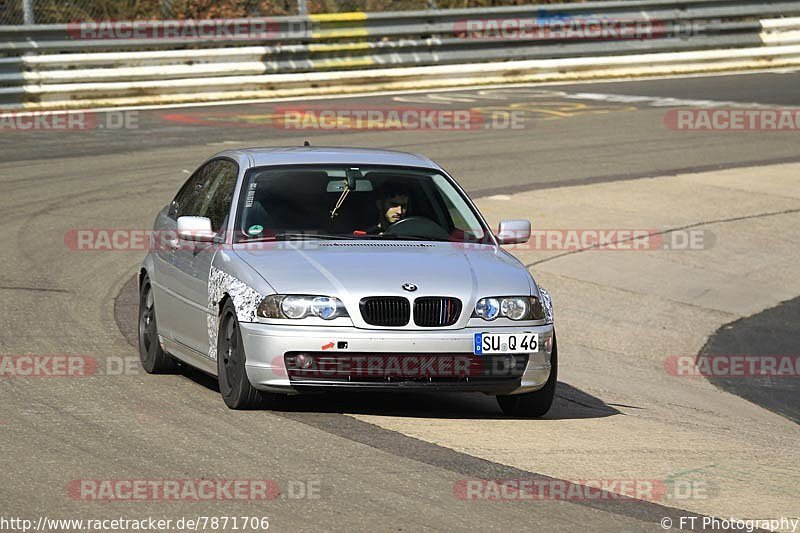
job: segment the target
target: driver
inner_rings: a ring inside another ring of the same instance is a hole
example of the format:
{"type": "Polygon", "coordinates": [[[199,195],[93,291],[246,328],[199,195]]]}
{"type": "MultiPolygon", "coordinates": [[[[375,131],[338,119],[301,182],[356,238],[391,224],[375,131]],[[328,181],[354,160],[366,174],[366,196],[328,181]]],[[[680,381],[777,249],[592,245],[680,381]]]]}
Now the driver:
{"type": "Polygon", "coordinates": [[[402,184],[389,182],[383,184],[378,188],[376,204],[379,214],[379,219],[378,224],[367,231],[368,234],[381,234],[391,225],[403,219],[407,213],[409,198],[408,191],[402,184]]]}

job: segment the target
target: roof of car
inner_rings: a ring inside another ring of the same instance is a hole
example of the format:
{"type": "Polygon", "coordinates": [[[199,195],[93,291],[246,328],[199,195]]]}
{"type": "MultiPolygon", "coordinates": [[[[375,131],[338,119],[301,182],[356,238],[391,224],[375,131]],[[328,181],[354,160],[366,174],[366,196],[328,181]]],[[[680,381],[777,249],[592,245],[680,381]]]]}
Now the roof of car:
{"type": "Polygon", "coordinates": [[[343,147],[271,147],[267,148],[247,148],[222,152],[215,157],[226,156],[238,159],[242,156],[248,157],[252,166],[286,165],[291,164],[340,164],[363,165],[390,165],[420,167],[440,169],[438,165],[424,155],[389,150],[343,147]]]}

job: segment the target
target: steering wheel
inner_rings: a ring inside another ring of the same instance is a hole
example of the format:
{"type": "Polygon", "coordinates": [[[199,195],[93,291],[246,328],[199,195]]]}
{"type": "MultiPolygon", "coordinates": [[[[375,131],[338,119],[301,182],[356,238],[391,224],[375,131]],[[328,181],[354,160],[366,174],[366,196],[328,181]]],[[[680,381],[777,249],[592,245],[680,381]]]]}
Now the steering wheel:
{"type": "Polygon", "coordinates": [[[390,235],[402,236],[427,237],[432,239],[449,240],[450,236],[448,232],[438,224],[427,217],[419,216],[411,216],[402,219],[390,225],[383,233],[390,235]]]}

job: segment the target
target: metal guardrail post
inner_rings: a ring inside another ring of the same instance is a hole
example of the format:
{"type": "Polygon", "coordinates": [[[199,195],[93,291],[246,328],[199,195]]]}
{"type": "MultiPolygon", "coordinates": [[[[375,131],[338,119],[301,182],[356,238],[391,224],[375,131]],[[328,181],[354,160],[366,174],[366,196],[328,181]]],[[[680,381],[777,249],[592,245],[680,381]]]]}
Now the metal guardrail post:
{"type": "Polygon", "coordinates": [[[25,82],[23,76],[23,60],[20,58],[0,58],[0,107],[18,107],[22,105],[24,94],[23,86],[25,82]]]}
{"type": "Polygon", "coordinates": [[[35,19],[33,5],[33,0],[22,0],[23,21],[25,25],[31,25],[35,24],[35,19]]]}

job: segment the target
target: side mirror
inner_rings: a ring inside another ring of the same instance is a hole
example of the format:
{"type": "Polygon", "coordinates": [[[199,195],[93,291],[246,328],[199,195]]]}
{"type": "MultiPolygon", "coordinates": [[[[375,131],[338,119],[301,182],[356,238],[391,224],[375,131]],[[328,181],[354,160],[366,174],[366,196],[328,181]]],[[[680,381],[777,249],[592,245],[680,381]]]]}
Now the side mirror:
{"type": "Polygon", "coordinates": [[[187,241],[204,242],[213,242],[216,234],[212,229],[210,218],[205,217],[183,216],[178,218],[177,223],[177,231],[179,239],[187,241]]]}
{"type": "Polygon", "coordinates": [[[500,222],[497,235],[500,244],[513,244],[526,243],[530,239],[531,233],[531,221],[518,219],[516,220],[504,220],[500,222]]]}

